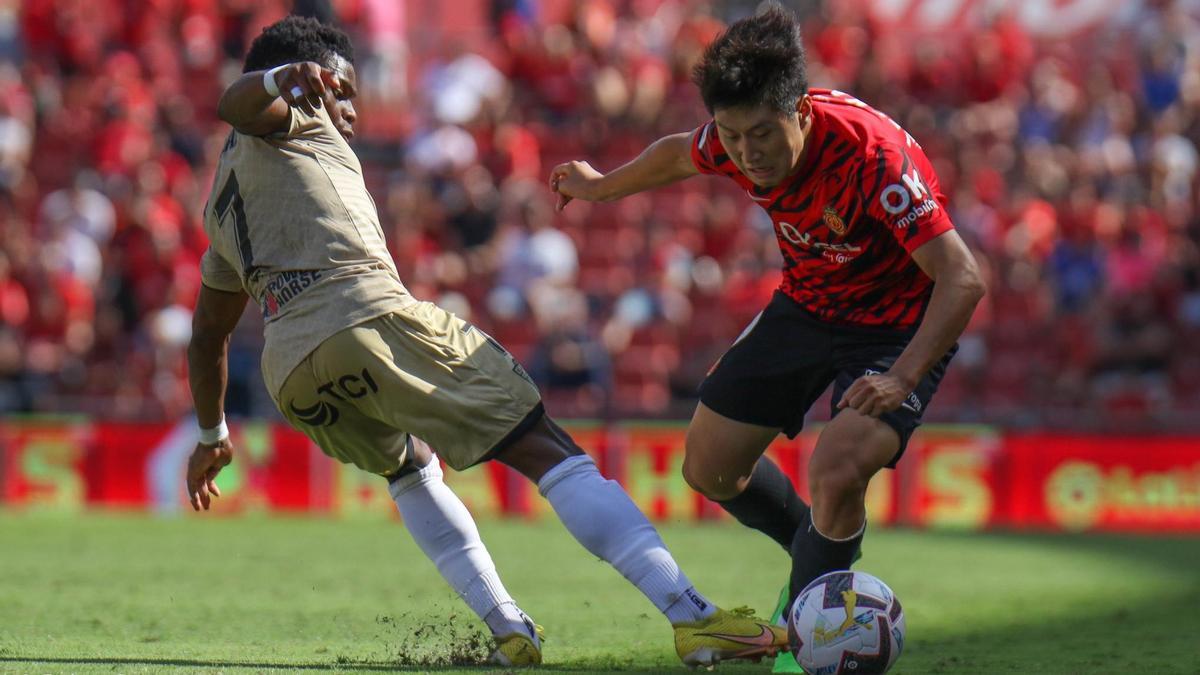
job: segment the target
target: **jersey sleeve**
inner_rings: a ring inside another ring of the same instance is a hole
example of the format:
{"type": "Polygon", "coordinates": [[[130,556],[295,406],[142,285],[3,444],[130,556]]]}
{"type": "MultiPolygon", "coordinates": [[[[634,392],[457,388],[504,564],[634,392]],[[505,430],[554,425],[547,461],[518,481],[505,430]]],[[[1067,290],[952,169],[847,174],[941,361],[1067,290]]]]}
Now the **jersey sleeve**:
{"type": "Polygon", "coordinates": [[[243,290],[243,286],[237,271],[210,246],[203,255],[201,261],[201,280],[204,285],[216,290],[231,292],[238,292],[243,290]]]}
{"type": "Polygon", "coordinates": [[[317,109],[315,115],[310,115],[298,106],[289,106],[289,121],[288,130],[281,135],[287,138],[312,136],[319,133],[327,125],[332,128],[332,122],[328,116],[328,112],[322,107],[317,109]]]}
{"type": "Polygon", "coordinates": [[[719,168],[719,163],[716,158],[719,154],[725,154],[718,138],[714,121],[710,121],[693,131],[691,145],[691,157],[694,165],[702,174],[724,174],[719,168]]]}
{"type": "Polygon", "coordinates": [[[864,198],[868,213],[883,224],[910,254],[925,243],[954,228],[946,208],[947,202],[930,164],[919,147],[915,145],[905,148],[889,143],[878,145],[865,167],[864,198]]]}

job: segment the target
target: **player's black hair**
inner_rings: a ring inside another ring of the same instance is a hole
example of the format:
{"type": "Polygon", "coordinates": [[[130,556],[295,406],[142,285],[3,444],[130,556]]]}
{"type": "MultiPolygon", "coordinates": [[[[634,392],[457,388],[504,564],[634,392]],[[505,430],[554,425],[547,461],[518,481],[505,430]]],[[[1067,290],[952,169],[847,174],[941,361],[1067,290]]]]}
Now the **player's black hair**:
{"type": "Polygon", "coordinates": [[[246,56],[243,72],[262,70],[285,64],[302,61],[312,61],[326,66],[335,53],[350,63],[354,63],[354,52],[349,37],[341,30],[312,18],[291,15],[267,27],[253,42],[246,56]]]}
{"type": "Polygon", "coordinates": [[[808,91],[806,58],[798,22],[792,14],[776,4],[757,15],[735,22],[709,45],[694,69],[692,79],[699,89],[704,103],[710,115],[717,108],[767,106],[781,113],[794,112],[797,100],[808,91]]]}

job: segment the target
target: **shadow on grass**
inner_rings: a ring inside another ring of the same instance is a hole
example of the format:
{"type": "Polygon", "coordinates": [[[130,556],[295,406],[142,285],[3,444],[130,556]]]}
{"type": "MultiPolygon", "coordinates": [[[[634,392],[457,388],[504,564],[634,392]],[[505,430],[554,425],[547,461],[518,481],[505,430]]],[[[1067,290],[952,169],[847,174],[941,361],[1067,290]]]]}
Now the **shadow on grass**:
{"type": "MultiPolygon", "coordinates": [[[[1128,535],[995,533],[928,533],[924,536],[974,542],[984,540],[1048,549],[1080,551],[1114,560],[1127,559],[1176,581],[1168,588],[1148,595],[1126,598],[1101,586],[1094,589],[1098,608],[1071,613],[1061,609],[1052,593],[1031,602],[1022,618],[1010,625],[945,636],[910,636],[911,641],[896,669],[897,675],[913,673],[947,674],[970,673],[974,675],[1032,673],[1043,675],[1086,675],[1124,672],[1187,675],[1200,673],[1200,605],[1200,537],[1153,537],[1128,535]]],[[[953,561],[944,561],[937,566],[953,568],[953,561]]]]}
{"type": "Polygon", "coordinates": [[[928,537],[977,541],[989,540],[1045,547],[1054,547],[1105,553],[1138,559],[1148,560],[1160,565],[1193,569],[1200,560],[1200,536],[1189,536],[1185,534],[1167,536],[1097,533],[1023,532],[1001,530],[982,532],[942,532],[927,530],[912,530],[928,537]]]}

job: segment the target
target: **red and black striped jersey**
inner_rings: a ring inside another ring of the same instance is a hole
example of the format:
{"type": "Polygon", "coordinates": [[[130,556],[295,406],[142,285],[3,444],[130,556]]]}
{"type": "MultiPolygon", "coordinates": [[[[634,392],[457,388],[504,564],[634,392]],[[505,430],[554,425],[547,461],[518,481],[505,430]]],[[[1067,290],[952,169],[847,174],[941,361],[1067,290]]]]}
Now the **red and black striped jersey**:
{"type": "Polygon", "coordinates": [[[911,257],[912,251],[953,227],[947,212],[947,203],[929,160],[914,139],[890,118],[845,93],[828,90],[812,90],[812,123],[807,139],[808,149],[800,167],[774,188],[759,188],[740,172],[722,145],[713,120],[695,130],[692,137],[692,161],[702,173],[724,175],[734,180],[771,216],[784,261],[781,290],[819,319],[834,324],[909,329],[920,320],[932,291],[932,283],[911,257]]]}

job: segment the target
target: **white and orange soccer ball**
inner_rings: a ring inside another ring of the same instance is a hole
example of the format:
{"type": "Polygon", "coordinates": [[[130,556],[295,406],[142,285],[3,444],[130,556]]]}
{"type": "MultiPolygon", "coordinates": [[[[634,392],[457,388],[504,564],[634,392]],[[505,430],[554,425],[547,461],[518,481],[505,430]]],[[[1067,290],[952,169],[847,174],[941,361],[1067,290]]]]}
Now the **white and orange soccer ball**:
{"type": "Polygon", "coordinates": [[[791,651],[807,675],[873,675],[885,673],[899,658],[905,639],[905,620],[899,600],[885,583],[870,574],[845,570],[828,573],[811,582],[798,596],[790,609],[787,624],[791,651]]]}

